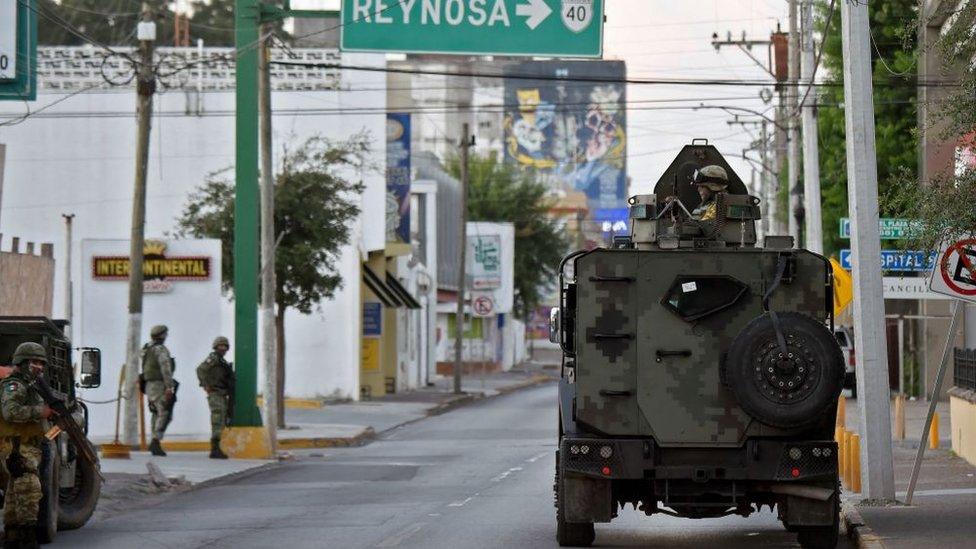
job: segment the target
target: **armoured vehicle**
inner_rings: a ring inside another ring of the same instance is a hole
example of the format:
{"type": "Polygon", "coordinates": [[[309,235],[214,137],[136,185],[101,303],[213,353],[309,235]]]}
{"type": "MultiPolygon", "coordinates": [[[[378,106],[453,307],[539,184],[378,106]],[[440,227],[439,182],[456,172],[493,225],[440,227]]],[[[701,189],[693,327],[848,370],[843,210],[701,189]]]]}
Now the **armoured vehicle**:
{"type": "MultiPolygon", "coordinates": [[[[52,542],[58,530],[80,529],[94,513],[101,489],[101,478],[97,463],[87,461],[66,432],[52,433],[53,438],[43,446],[40,473],[43,495],[38,523],[38,540],[43,543],[52,542]]],[[[76,388],[94,388],[100,385],[100,351],[92,348],[82,348],[80,354],[79,372],[76,379],[71,343],[64,333],[66,322],[42,317],[0,316],[0,364],[11,365],[13,352],[19,344],[30,341],[41,344],[47,352],[48,361],[44,377],[56,398],[64,401],[66,407],[87,435],[88,411],[84,402],[79,399],[76,388]]],[[[0,491],[6,486],[5,472],[0,471],[0,491]]],[[[9,367],[0,367],[0,378],[9,375],[9,367]]],[[[98,455],[91,451],[89,455],[98,455]]]]}
{"type": "Polygon", "coordinates": [[[556,458],[557,541],[564,546],[589,546],[595,539],[594,523],[610,522],[628,502],[648,515],[660,513],[692,519],[751,514],[768,505],[804,547],[833,547],[837,544],[839,513],[837,447],[833,439],[837,401],[845,374],[842,354],[833,335],[832,269],[825,257],[793,246],[791,237],[766,237],[762,246],[757,245],[756,222],[761,219],[759,204],[715,147],[700,139],[683,148],[654,187],[654,192],[629,198],[630,236],[616,237],[611,247],[572,253],[562,261],[559,280],[560,304],[551,314],[551,338],[563,348],[562,374],[559,386],[559,442],[556,458]],[[692,182],[700,168],[715,165],[726,169],[729,186],[716,197],[715,219],[700,222],[692,214],[701,200],[692,182]]]}

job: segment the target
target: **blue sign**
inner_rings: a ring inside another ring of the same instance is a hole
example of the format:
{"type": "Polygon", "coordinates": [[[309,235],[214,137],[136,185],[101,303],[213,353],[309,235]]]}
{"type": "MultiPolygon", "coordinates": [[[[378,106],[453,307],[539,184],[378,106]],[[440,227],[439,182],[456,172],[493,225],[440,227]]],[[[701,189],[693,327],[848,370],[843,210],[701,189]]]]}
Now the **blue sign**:
{"type": "MultiPolygon", "coordinates": [[[[881,250],[881,267],[883,271],[920,272],[930,271],[934,268],[937,254],[915,251],[881,250]]],[[[840,252],[840,262],[842,267],[848,270],[852,270],[851,257],[851,250],[843,248],[840,252]]]]}
{"type": "Polygon", "coordinates": [[[629,208],[599,208],[594,210],[593,219],[601,225],[601,229],[603,233],[612,233],[615,235],[620,235],[629,234],[629,208]]]}
{"type": "Polygon", "coordinates": [[[363,314],[362,335],[368,337],[378,337],[382,335],[382,304],[378,302],[363,302],[363,314]]]}
{"type": "Polygon", "coordinates": [[[409,113],[387,113],[387,123],[386,182],[387,186],[386,209],[386,226],[387,242],[410,243],[410,216],[411,126],[409,113]]]}

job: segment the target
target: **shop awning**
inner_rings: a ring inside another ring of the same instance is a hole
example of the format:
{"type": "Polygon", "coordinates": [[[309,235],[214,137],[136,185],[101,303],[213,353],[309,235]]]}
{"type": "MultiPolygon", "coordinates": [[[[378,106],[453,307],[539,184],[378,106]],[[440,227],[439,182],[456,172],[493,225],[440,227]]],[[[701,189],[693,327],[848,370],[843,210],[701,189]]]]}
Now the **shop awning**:
{"type": "Polygon", "coordinates": [[[404,306],[410,309],[420,309],[421,306],[417,299],[398,281],[395,275],[388,272],[386,274],[386,281],[387,285],[397,296],[403,305],[404,306]]]}
{"type": "Polygon", "coordinates": [[[373,271],[367,265],[363,264],[362,267],[363,277],[363,281],[366,285],[386,307],[400,307],[404,305],[397,294],[373,271]]]}

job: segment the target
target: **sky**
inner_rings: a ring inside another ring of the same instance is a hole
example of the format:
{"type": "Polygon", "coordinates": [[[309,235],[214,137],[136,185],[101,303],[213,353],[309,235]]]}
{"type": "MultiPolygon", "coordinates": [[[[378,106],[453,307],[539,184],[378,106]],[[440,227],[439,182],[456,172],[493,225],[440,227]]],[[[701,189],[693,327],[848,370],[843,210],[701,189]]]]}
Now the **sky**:
{"type": "MultiPolygon", "coordinates": [[[[629,78],[655,78],[765,80],[770,76],[738,49],[726,47],[717,52],[711,45],[711,34],[716,31],[723,38],[729,30],[738,38],[744,30],[749,39],[767,39],[779,21],[785,30],[788,23],[788,2],[784,0],[606,0],[606,20],[604,32],[604,59],[625,60],[629,78]]],[[[771,108],[760,99],[760,87],[667,85],[632,85],[628,85],[628,172],[631,178],[631,194],[648,192],[680,148],[695,138],[706,138],[727,156],[740,154],[754,138],[741,126],[729,126],[731,115],[718,109],[692,110],[697,104],[734,106],[763,111],[771,108]],[[664,106],[685,108],[659,109],[664,106]]],[[[298,9],[338,9],[341,0],[292,0],[292,7],[298,9]]],[[[729,162],[744,181],[749,182],[751,167],[745,160],[728,157],[729,162]]],[[[760,59],[766,59],[765,47],[757,47],[753,53],[760,59]]]]}

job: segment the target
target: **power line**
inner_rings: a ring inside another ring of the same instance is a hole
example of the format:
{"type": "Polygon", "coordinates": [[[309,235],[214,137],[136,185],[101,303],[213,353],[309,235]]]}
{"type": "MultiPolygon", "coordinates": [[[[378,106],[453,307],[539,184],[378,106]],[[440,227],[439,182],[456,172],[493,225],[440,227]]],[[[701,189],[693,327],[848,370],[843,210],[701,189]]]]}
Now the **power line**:
{"type": "MultiPolygon", "coordinates": [[[[270,61],[273,65],[312,68],[421,75],[450,76],[456,77],[557,82],[587,82],[597,84],[666,85],[713,86],[768,86],[775,83],[766,80],[726,79],[671,79],[661,78],[651,79],[608,76],[579,77],[561,77],[557,76],[477,72],[457,72],[446,70],[420,69],[350,65],[339,63],[325,63],[290,61],[270,61]]],[[[960,81],[934,80],[932,81],[904,82],[899,85],[915,87],[960,87],[960,81]]],[[[843,82],[822,82],[809,85],[821,87],[843,87],[843,82]]],[[[875,85],[881,87],[895,87],[895,82],[876,82],[875,85]]],[[[783,82],[776,85],[796,87],[804,84],[797,82],[783,82]]]]}

